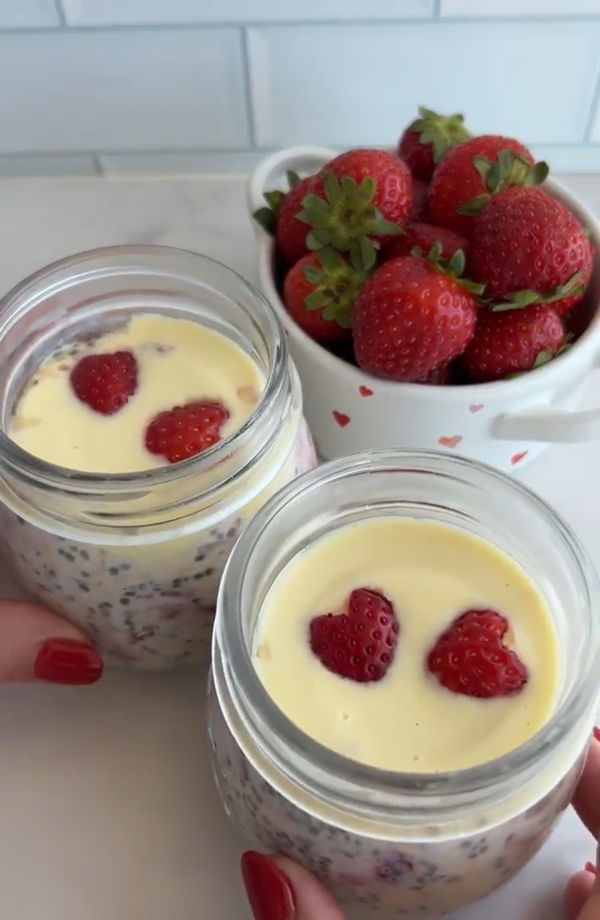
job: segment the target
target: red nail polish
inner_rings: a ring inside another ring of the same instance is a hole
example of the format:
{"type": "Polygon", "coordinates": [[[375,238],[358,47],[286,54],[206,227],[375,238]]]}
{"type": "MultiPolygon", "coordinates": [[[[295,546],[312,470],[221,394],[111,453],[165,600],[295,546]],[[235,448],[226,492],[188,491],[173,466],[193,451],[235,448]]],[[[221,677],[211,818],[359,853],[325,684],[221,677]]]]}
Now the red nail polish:
{"type": "Polygon", "coordinates": [[[43,642],[40,647],[34,663],[34,674],[37,679],[57,683],[75,685],[95,683],[101,676],[103,671],[103,662],[97,651],[89,644],[79,640],[68,638],[52,638],[43,642]]]}
{"type": "Polygon", "coordinates": [[[593,731],[594,738],[599,741],[600,741],[600,727],[595,727],[593,731]]]}
{"type": "Polygon", "coordinates": [[[293,920],[295,909],[295,904],[292,889],[288,880],[281,870],[271,860],[259,853],[252,851],[243,853],[241,860],[241,870],[249,902],[256,920],[293,920]]]}
{"type": "Polygon", "coordinates": [[[585,865],[585,871],[591,873],[595,875],[597,875],[597,870],[596,866],[592,863],[588,861],[585,865]]]}

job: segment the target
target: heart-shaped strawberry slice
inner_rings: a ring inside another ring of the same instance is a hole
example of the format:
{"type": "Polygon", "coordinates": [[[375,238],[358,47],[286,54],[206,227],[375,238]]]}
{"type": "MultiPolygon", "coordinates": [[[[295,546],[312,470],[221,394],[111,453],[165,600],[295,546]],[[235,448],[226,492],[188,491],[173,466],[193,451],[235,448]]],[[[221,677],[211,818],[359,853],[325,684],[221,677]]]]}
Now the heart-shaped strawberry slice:
{"type": "Polygon", "coordinates": [[[445,688],[455,693],[481,698],[489,698],[513,695],[521,690],[528,681],[528,672],[517,653],[504,644],[503,639],[509,627],[507,619],[496,611],[484,609],[473,609],[459,615],[439,638],[427,656],[427,668],[445,688]]]}
{"type": "Polygon", "coordinates": [[[399,624],[392,603],[381,593],[367,587],[361,587],[351,591],[346,611],[338,614],[329,613],[313,618],[310,624],[310,643],[312,651],[324,667],[341,677],[348,678],[358,682],[371,682],[383,679],[394,659],[399,631],[399,624]]]}

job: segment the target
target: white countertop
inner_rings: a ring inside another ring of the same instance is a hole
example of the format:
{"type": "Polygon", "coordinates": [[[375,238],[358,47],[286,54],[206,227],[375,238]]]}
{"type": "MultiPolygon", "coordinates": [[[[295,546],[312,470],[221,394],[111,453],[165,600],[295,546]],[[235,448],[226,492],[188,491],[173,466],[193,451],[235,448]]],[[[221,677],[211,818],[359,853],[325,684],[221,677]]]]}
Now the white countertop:
{"type": "MultiPolygon", "coordinates": [[[[81,689],[8,685],[0,688],[0,915],[7,920],[155,920],[245,920],[249,917],[238,876],[237,861],[242,845],[227,824],[211,783],[204,739],[204,680],[192,671],[156,675],[112,672],[97,686],[81,689]]],[[[65,255],[95,246],[139,242],[175,245],[198,250],[227,263],[254,281],[254,249],[240,178],[214,177],[192,180],[21,179],[0,181],[0,288],[2,292],[36,268],[65,255]]],[[[559,920],[560,893],[567,876],[593,857],[593,842],[570,812],[544,849],[513,883],[478,905],[454,915],[454,920],[559,920]]],[[[600,443],[557,447],[522,472],[522,479],[549,500],[574,527],[600,568],[600,494],[598,490],[600,443]]],[[[600,215],[600,177],[564,177],[564,182],[600,215]]],[[[598,404],[598,376],[590,380],[588,405],[598,404]]],[[[10,591],[8,579],[0,575],[0,593],[10,591]]]]}

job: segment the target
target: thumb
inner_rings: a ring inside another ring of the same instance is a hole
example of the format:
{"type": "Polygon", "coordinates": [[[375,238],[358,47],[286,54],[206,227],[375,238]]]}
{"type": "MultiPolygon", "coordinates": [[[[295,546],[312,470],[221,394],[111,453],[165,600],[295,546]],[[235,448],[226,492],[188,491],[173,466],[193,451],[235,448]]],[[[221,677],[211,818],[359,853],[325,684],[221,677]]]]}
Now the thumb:
{"type": "Polygon", "coordinates": [[[599,846],[596,865],[588,863],[584,871],[578,873],[572,877],[567,887],[565,898],[565,912],[566,920],[600,920],[600,848],[599,846]]]}
{"type": "Polygon", "coordinates": [[[242,856],[242,873],[248,897],[255,920],[344,920],[342,913],[325,889],[310,873],[289,859],[279,856],[269,857],[250,851],[242,856]]]}
{"type": "Polygon", "coordinates": [[[102,660],[79,629],[57,615],[38,605],[20,601],[0,600],[0,681],[23,681],[42,680],[64,684],[89,684],[99,679],[103,669],[102,660]]]}

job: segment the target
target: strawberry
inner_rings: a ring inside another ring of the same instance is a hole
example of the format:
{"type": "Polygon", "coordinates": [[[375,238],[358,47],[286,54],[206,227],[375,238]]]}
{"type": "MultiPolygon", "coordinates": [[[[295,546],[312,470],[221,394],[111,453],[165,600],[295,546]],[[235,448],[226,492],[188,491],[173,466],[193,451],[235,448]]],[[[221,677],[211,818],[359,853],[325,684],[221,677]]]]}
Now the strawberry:
{"type": "Polygon", "coordinates": [[[459,114],[444,116],[424,107],[419,107],[419,118],[412,122],[404,132],[398,144],[398,154],[406,162],[415,178],[425,181],[429,180],[436,166],[450,148],[470,137],[470,132],[465,128],[463,115],[459,114]]]}
{"type": "Polygon", "coordinates": [[[196,455],[217,443],[221,438],[221,428],[229,418],[229,412],[222,404],[213,402],[193,401],[181,406],[176,406],[155,416],[147,426],[145,434],[145,446],[152,453],[162,456],[172,464],[196,455]]]}
{"type": "Polygon", "coordinates": [[[542,365],[556,355],[565,342],[565,333],[560,317],[552,306],[534,305],[525,309],[494,312],[485,308],[480,309],[474,336],[462,356],[461,363],[472,380],[482,382],[500,379],[509,375],[522,373],[542,365]]]}
{"type": "Polygon", "coordinates": [[[451,149],[435,169],[428,191],[427,205],[432,223],[450,228],[468,237],[473,227],[474,217],[494,193],[507,186],[540,184],[547,176],[548,168],[545,163],[535,164],[530,151],[516,140],[494,135],[484,135],[472,138],[451,149]]]}
{"type": "Polygon", "coordinates": [[[356,361],[362,369],[376,376],[401,381],[422,382],[434,371],[462,353],[472,337],[475,329],[477,306],[471,290],[473,286],[457,277],[464,264],[464,257],[459,250],[448,265],[439,262],[439,253],[432,252],[428,260],[413,256],[403,256],[379,266],[359,292],[352,317],[352,329],[356,361]]]}
{"type": "Polygon", "coordinates": [[[96,354],[88,355],[80,359],[70,372],[71,385],[78,399],[96,412],[106,415],[113,414],[122,408],[136,391],[138,371],[136,357],[129,351],[120,351],[112,353],[96,354]]]}
{"type": "Polygon", "coordinates": [[[291,171],[287,175],[290,188],[287,193],[278,190],[267,192],[264,196],[268,206],[258,209],[253,216],[269,233],[274,234],[278,251],[286,263],[293,264],[305,255],[309,251],[305,241],[310,229],[305,223],[298,220],[297,216],[302,209],[302,203],[307,194],[323,195],[322,180],[317,176],[311,176],[301,179],[291,171]]]}
{"type": "Polygon", "coordinates": [[[412,205],[412,179],[407,165],[396,156],[386,151],[371,149],[357,149],[341,154],[326,164],[321,173],[325,195],[325,200],[317,194],[311,194],[305,199],[300,218],[313,228],[306,242],[313,251],[329,245],[341,252],[350,251],[353,257],[360,256],[365,270],[374,264],[376,252],[372,242],[400,232],[399,226],[408,220],[412,205]]]}
{"type": "Polygon", "coordinates": [[[311,620],[309,629],[311,650],[325,668],[342,677],[359,682],[372,682],[382,680],[394,660],[398,637],[399,625],[392,603],[381,593],[367,587],[360,587],[351,592],[347,605],[348,612],[319,615],[311,620]]]}
{"type": "Polygon", "coordinates": [[[427,184],[419,180],[413,179],[413,200],[410,217],[411,221],[427,221],[427,212],[426,201],[428,189],[427,184]]]}
{"type": "Polygon", "coordinates": [[[550,303],[559,314],[564,314],[581,301],[592,271],[592,252],[590,243],[576,218],[563,204],[539,188],[504,188],[491,199],[475,222],[469,254],[469,266],[474,277],[486,285],[486,298],[508,306],[523,307],[533,303],[550,303]]]}
{"type": "Polygon", "coordinates": [[[516,653],[504,644],[503,639],[509,627],[507,619],[496,611],[484,609],[473,609],[459,615],[437,640],[427,657],[427,668],[443,687],[455,693],[480,698],[491,698],[514,695],[520,691],[528,681],[528,671],[516,653]]]}
{"type": "Polygon", "coordinates": [[[451,364],[449,363],[440,366],[431,371],[429,375],[421,381],[424,384],[438,386],[443,386],[450,385],[451,381],[451,364]]]}
{"type": "Polygon", "coordinates": [[[343,343],[349,339],[350,317],[358,291],[368,275],[352,267],[350,263],[334,250],[328,248],[305,256],[290,269],[286,276],[283,288],[284,301],[288,312],[299,326],[314,339],[324,344],[343,343]]]}
{"type": "Polygon", "coordinates": [[[453,231],[446,228],[438,227],[426,223],[414,222],[407,225],[404,234],[396,237],[384,243],[381,250],[381,262],[403,255],[409,255],[415,247],[422,250],[423,254],[427,254],[436,242],[441,243],[441,257],[447,260],[451,259],[457,250],[466,250],[467,243],[466,239],[453,231]]]}

